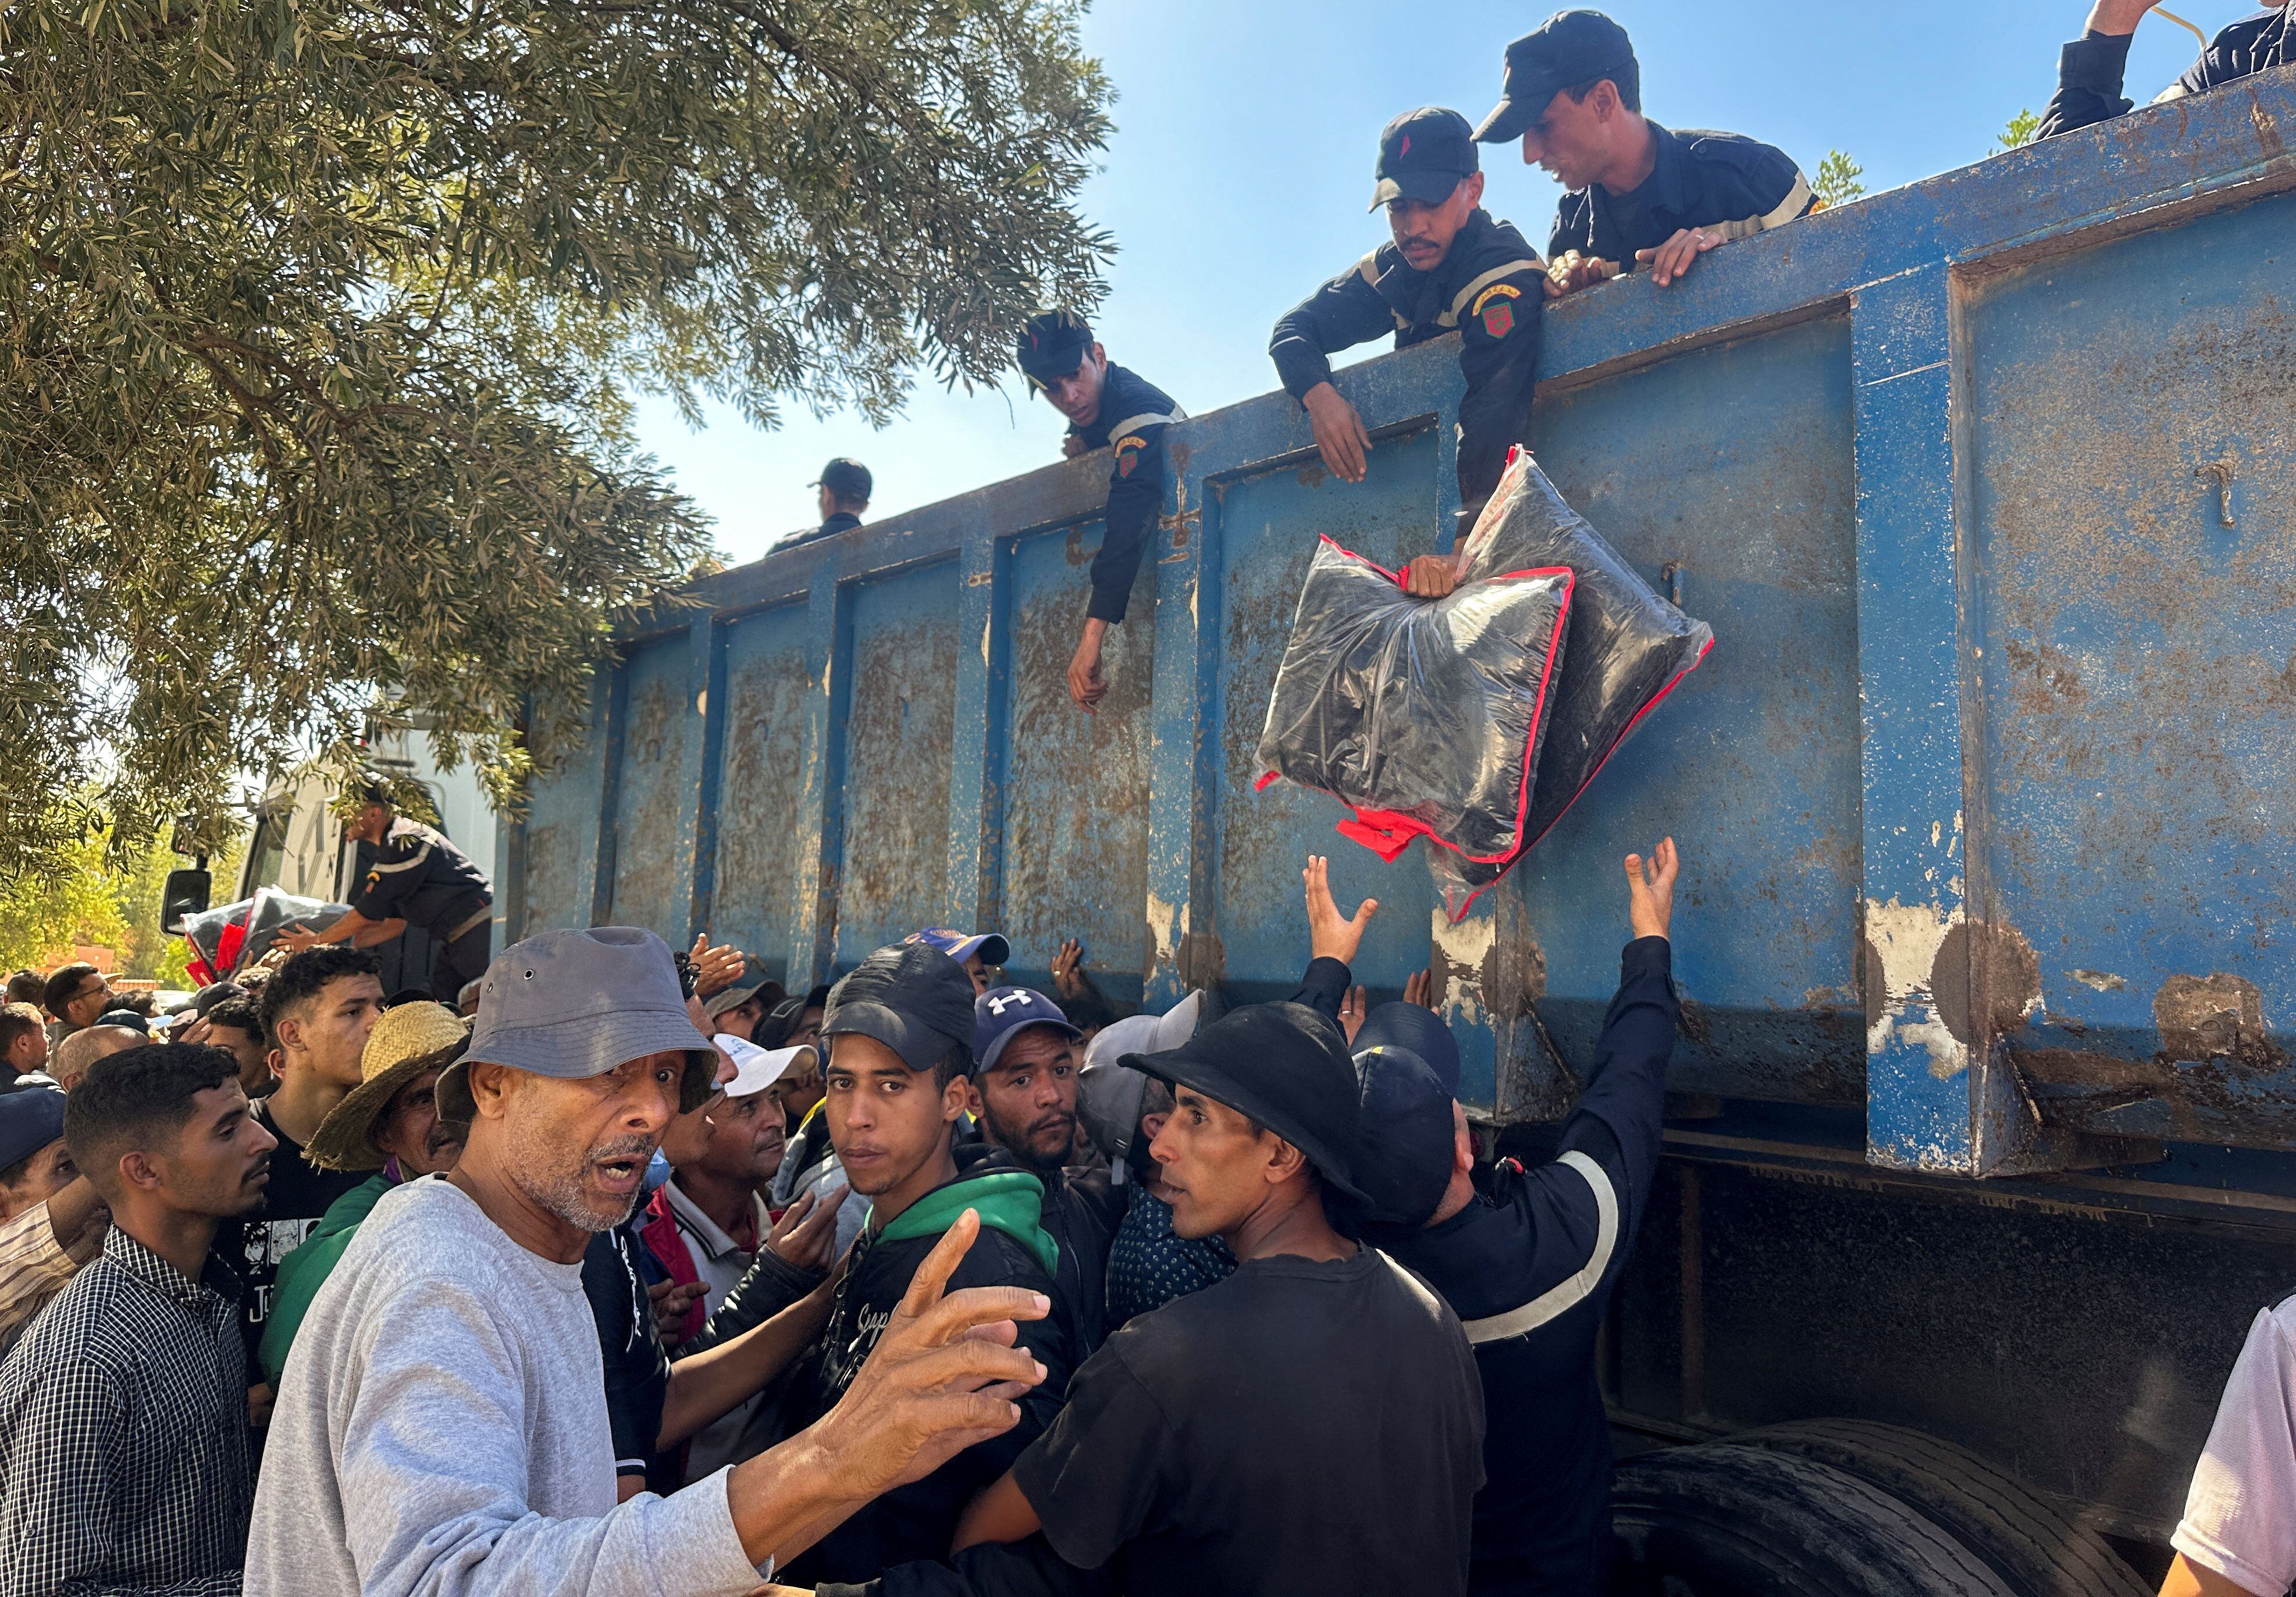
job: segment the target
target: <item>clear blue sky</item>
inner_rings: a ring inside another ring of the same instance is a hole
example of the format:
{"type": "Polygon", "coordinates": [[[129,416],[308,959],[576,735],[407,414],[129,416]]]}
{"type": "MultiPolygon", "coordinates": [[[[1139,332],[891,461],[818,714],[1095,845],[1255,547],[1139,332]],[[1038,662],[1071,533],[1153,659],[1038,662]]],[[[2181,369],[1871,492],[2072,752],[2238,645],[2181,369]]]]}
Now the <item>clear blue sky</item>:
{"type": "MultiPolygon", "coordinates": [[[[1115,132],[1080,205],[1118,241],[1110,298],[1094,321],[1113,359],[1137,368],[1193,413],[1204,412],[1276,387],[1265,351],[1269,327],[1281,311],[1386,236],[1383,219],[1365,214],[1378,129],[1392,114],[1423,103],[1449,104],[1476,120],[1496,99],[1504,45],[1549,13],[1546,5],[1370,4],[1362,0],[1104,0],[1087,20],[1084,38],[1116,85],[1115,132]]],[[[1783,146],[1813,176],[1828,148],[1843,148],[1862,164],[1869,193],[1978,160],[2020,108],[2039,111],[2053,91],[2058,45],[2079,33],[2087,0],[1934,0],[1910,5],[1791,4],[1789,0],[1613,0],[1607,9],[1631,31],[1643,68],[1644,110],[1662,124],[1737,130],[1783,146]]],[[[1014,374],[1002,389],[964,397],[921,383],[902,417],[881,432],[852,414],[817,422],[800,410],[769,435],[722,410],[696,433],[664,402],[642,407],[639,438],[716,521],[718,547],[736,564],[755,559],[779,536],[816,520],[809,482],[831,455],[860,457],[875,473],[874,520],[1059,459],[1060,421],[1014,374]]],[[[1487,206],[1543,247],[1558,191],[1513,147],[1486,147],[1487,206]]],[[[2154,18],[2140,29],[2128,85],[2141,103],[2191,61],[2196,44],[2185,31],[2154,18]]],[[[2182,0],[2178,11],[2210,32],[2254,7],[2246,0],[2182,0]]]]}

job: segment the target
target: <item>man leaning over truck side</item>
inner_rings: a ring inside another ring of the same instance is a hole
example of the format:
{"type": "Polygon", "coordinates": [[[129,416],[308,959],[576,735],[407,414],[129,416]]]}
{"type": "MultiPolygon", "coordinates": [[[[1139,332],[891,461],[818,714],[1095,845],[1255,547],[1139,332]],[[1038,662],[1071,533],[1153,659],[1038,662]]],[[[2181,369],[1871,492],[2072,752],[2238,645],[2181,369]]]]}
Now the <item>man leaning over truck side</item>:
{"type": "Polygon", "coordinates": [[[1161,390],[1110,359],[1083,318],[1064,309],[1035,316],[1023,327],[1018,341],[1018,362],[1030,386],[1070,420],[1062,451],[1070,459],[1101,448],[1111,449],[1111,466],[1101,549],[1092,563],[1086,618],[1067,675],[1072,700],[1091,714],[1107,692],[1100,661],[1106,630],[1125,619],[1131,589],[1162,507],[1167,475],[1165,430],[1171,423],[1185,419],[1185,413],[1161,390]]]}
{"type": "MultiPolygon", "coordinates": [[[[1480,206],[1485,183],[1471,127],[1457,111],[1428,106],[1397,117],[1382,131],[1370,209],[1386,209],[1392,238],[1287,312],[1275,324],[1268,350],[1285,389],[1304,407],[1325,468],[1347,483],[1363,482],[1372,443],[1360,415],[1332,385],[1329,355],[1392,332],[1398,349],[1458,331],[1463,337],[1458,361],[1467,389],[1458,405],[1456,471],[1463,517],[1468,522],[1496,487],[1512,446],[1529,443],[1531,402],[1538,351],[1545,264],[1512,224],[1494,218],[1480,206]]],[[[1416,597],[1441,597],[1456,585],[1451,557],[1430,553],[1414,558],[1407,569],[1407,590],[1416,597]]]]}
{"type": "MultiPolygon", "coordinates": [[[[2136,27],[2159,0],[2095,0],[2081,37],[2062,47],[2058,89],[2046,108],[2035,136],[2045,139],[2128,113],[2134,103],[2122,92],[2128,53],[2136,27]]],[[[2284,4],[2233,22],[2217,33],[2199,59],[2154,99],[2154,104],[2183,98],[2296,60],[2296,39],[2291,38],[2296,10],[2284,4]]]]}
{"type": "Polygon", "coordinates": [[[1550,237],[1548,294],[1568,293],[1647,263],[1659,287],[1680,278],[1708,250],[1797,220],[1813,209],[1814,192],[1795,162],[1781,150],[1739,134],[1700,129],[1669,130],[1642,115],[1638,63],[1625,29],[1597,11],[1562,11],[1507,48],[1502,99],[1474,134],[1479,143],[1521,142],[1523,160],[1546,169],[1565,189],[1550,237]]]}
{"type": "Polygon", "coordinates": [[[398,814],[390,779],[375,773],[362,773],[356,790],[360,807],[346,828],[347,837],[376,847],[375,860],[351,909],[321,932],[293,925],[282,930],[276,940],[292,952],[349,940],[364,947],[394,936],[360,935],[396,921],[425,930],[438,946],[430,986],[437,1000],[451,1008],[458,1005],[463,987],[484,975],[491,945],[491,884],[486,874],[440,831],[398,814]]]}

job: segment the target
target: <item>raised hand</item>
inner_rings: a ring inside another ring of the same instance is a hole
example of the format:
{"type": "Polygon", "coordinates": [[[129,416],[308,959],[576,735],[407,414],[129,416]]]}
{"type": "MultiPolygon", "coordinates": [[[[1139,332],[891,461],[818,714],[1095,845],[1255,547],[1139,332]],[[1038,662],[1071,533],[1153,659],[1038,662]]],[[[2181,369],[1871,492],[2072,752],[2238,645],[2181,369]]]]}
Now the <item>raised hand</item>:
{"type": "Polygon", "coordinates": [[[1365,1021],[1369,1008],[1366,990],[1363,986],[1356,986],[1349,989],[1341,1000],[1339,1018],[1350,1049],[1365,1021]]]}
{"type": "Polygon", "coordinates": [[[730,946],[709,946],[707,933],[697,935],[687,957],[697,974],[696,995],[705,998],[733,985],[742,972],[745,959],[740,950],[730,946]]]}
{"type": "Polygon", "coordinates": [[[1629,918],[1634,938],[1669,937],[1673,893],[1679,866],[1675,843],[1669,836],[1660,842],[1646,863],[1641,855],[1628,854],[1623,864],[1629,885],[1629,918]]]}
{"type": "Polygon", "coordinates": [[[1403,1002],[1432,1010],[1439,1009],[1431,971],[1423,970],[1411,973],[1406,979],[1403,996],[1403,1002]]]}
{"type": "Polygon", "coordinates": [[[1324,856],[1310,856],[1302,875],[1311,939],[1311,957],[1328,957],[1352,965],[1365,932],[1378,906],[1377,899],[1365,899],[1352,918],[1341,915],[1328,887],[1328,860],[1324,856]]]}
{"type": "Polygon", "coordinates": [[[1052,963],[1051,971],[1056,997],[1065,1000],[1084,996],[1086,985],[1080,973],[1083,966],[1083,946],[1077,939],[1068,939],[1062,943],[1052,963]]]}

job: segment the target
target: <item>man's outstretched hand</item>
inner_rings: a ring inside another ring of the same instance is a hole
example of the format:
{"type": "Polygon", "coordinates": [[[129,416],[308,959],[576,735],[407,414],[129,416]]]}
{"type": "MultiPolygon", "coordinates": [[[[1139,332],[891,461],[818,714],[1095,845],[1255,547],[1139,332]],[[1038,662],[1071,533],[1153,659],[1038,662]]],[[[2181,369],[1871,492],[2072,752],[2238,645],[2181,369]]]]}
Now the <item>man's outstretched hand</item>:
{"type": "Polygon", "coordinates": [[[1723,234],[1694,229],[1680,229],[1661,245],[1636,251],[1636,261],[1649,263],[1655,285],[1665,286],[1684,275],[1700,255],[1727,242],[1723,234]]]}
{"type": "Polygon", "coordinates": [[[865,1501],[889,1489],[922,1478],[965,1448],[1011,1430],[1021,1415],[1016,1401],[1045,1378],[1046,1371],[1027,1350],[1014,1346],[1018,1322],[1044,1318],[1051,1307],[1046,1295],[1018,1288],[974,1288],[945,1294],[946,1284],[980,1233],[978,1212],[967,1208],[920,1265],[905,1296],[845,1394],[813,1430],[836,1471],[842,1494],[865,1501]]]}
{"type": "Polygon", "coordinates": [[[1328,862],[1324,856],[1309,856],[1303,877],[1313,959],[1327,957],[1352,965],[1365,929],[1378,908],[1376,899],[1365,899],[1351,919],[1341,915],[1328,886],[1328,862]]]}
{"type": "Polygon", "coordinates": [[[1660,842],[1647,862],[1638,854],[1627,855],[1623,864],[1629,885],[1629,919],[1634,938],[1649,937],[1667,938],[1669,934],[1672,897],[1679,864],[1674,841],[1669,836],[1660,842]]]}
{"type": "Polygon", "coordinates": [[[1309,419],[1312,434],[1325,467],[1335,476],[1352,484],[1363,481],[1366,473],[1366,458],[1373,446],[1359,414],[1327,381],[1310,389],[1301,401],[1309,419]]]}

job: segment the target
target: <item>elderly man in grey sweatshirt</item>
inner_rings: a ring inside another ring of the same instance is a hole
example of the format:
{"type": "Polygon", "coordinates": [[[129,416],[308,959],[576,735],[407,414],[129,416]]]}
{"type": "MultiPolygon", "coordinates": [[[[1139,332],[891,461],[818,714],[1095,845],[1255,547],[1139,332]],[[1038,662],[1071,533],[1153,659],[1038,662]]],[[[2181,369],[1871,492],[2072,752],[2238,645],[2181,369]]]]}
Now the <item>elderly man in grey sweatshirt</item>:
{"type": "MultiPolygon", "coordinates": [[[[758,1458],[716,1472],[665,1498],[644,1494],[619,1506],[597,1336],[579,1279],[587,1238],[627,1216],[664,1125],[713,1095],[721,1058],[691,1021],[668,946],[650,931],[607,928],[548,933],[509,948],[487,972],[472,1047],[436,1086],[441,1114],[469,1120],[472,1133],[456,1172],[406,1183],[382,1199],[308,1310],[281,1380],[250,1534],[245,1589],[254,1597],[369,1597],[381,1593],[743,1594],[878,1494],[1017,1422],[1015,1398],[1044,1373],[1013,1342],[1014,1323],[1047,1313],[1043,1295],[1010,1288],[941,1291],[978,1229],[969,1214],[936,1248],[846,1397],[821,1421],[758,1458]]],[[[750,1333],[792,1359],[808,1339],[809,1319],[750,1333]]],[[[729,1389],[752,1376],[758,1347],[700,1355],[726,1361],[729,1389]]]]}

